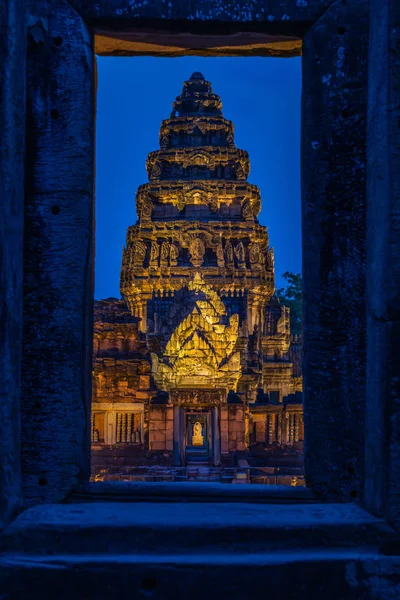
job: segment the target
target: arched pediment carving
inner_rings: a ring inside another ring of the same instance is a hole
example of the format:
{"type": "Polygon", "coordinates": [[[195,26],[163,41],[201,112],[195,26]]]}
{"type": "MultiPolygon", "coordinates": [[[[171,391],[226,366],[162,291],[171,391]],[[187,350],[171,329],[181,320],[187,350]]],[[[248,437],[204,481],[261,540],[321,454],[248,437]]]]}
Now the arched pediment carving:
{"type": "MultiPolygon", "coordinates": [[[[162,356],[152,353],[153,375],[159,386],[163,389],[168,389],[177,385],[193,385],[193,381],[199,385],[201,379],[204,385],[217,384],[228,389],[235,389],[236,385],[241,373],[240,354],[234,351],[239,331],[239,320],[238,315],[231,315],[228,325],[220,320],[226,313],[226,308],[216,292],[206,285],[200,275],[197,273],[189,285],[190,299],[184,298],[185,306],[191,305],[193,309],[177,323],[169,338],[162,356]]],[[[174,312],[176,320],[185,312],[174,306],[174,312]]]]}

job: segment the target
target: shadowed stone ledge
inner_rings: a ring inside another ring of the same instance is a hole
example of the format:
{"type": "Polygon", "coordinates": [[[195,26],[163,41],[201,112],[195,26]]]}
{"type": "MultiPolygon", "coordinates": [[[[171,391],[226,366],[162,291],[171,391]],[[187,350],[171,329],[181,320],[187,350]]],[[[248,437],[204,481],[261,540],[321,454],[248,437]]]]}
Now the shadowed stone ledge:
{"type": "Polygon", "coordinates": [[[29,509],[11,524],[1,537],[1,547],[11,553],[56,555],[60,554],[99,554],[111,552],[117,554],[139,554],[145,551],[153,556],[161,554],[208,554],[225,552],[235,554],[262,553],[300,548],[369,548],[388,547],[395,539],[395,533],[385,521],[374,517],[356,505],[337,504],[281,505],[277,504],[259,505],[244,503],[219,504],[215,503],[140,503],[105,503],[84,503],[77,505],[44,505],[29,509]]]}

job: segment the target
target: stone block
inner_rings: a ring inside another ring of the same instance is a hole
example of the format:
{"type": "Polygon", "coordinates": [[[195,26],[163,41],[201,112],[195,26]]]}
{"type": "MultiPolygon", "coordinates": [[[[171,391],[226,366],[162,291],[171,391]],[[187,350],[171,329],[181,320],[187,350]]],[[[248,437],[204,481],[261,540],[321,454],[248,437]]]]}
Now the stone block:
{"type": "Polygon", "coordinates": [[[224,432],[228,431],[228,421],[225,420],[220,422],[220,425],[221,437],[223,433],[224,432]]]}
{"type": "Polygon", "coordinates": [[[165,448],[165,441],[161,442],[159,442],[153,441],[155,442],[151,442],[151,449],[155,451],[160,450],[164,450],[165,448]]]}
{"type": "Polygon", "coordinates": [[[141,389],[145,389],[145,390],[149,389],[150,385],[150,376],[144,375],[140,375],[139,378],[139,388],[141,389]]]}
{"type": "Polygon", "coordinates": [[[229,421],[229,433],[234,432],[239,432],[244,430],[244,423],[239,421],[235,421],[237,420],[233,421],[229,421]]]}

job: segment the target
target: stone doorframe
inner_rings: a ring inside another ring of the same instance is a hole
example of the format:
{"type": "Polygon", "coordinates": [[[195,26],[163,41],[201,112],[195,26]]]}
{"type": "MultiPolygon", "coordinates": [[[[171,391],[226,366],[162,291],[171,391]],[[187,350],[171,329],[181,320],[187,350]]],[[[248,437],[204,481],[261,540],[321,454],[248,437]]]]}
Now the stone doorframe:
{"type": "Polygon", "coordinates": [[[211,461],[213,466],[219,466],[221,458],[220,406],[222,403],[226,402],[226,390],[221,390],[205,389],[201,390],[183,389],[170,391],[170,401],[174,404],[173,419],[173,462],[174,466],[185,466],[185,447],[186,433],[185,429],[186,425],[185,409],[197,409],[201,410],[206,409],[211,412],[211,461]]]}
{"type": "Polygon", "coordinates": [[[124,0],[8,0],[1,20],[0,79],[7,82],[0,109],[0,129],[3,135],[0,162],[0,278],[1,282],[0,391],[0,518],[5,523],[24,505],[61,501],[73,491],[87,487],[90,473],[90,427],[93,285],[93,236],[95,55],[255,55],[288,57],[303,54],[302,140],[302,219],[304,298],[304,372],[305,472],[307,484],[321,500],[360,500],[367,509],[393,522],[400,521],[400,452],[400,410],[398,401],[399,263],[399,117],[397,0],[317,0],[309,1],[279,0],[215,3],[199,0],[190,3],[128,2],[124,0]],[[366,301],[365,272],[371,283],[366,301]]]}

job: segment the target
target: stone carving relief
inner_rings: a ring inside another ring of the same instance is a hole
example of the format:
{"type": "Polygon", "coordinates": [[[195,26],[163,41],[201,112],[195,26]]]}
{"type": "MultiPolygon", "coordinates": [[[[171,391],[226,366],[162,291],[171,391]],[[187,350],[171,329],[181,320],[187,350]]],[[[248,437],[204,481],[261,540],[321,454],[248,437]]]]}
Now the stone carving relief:
{"type": "Polygon", "coordinates": [[[165,149],[168,147],[169,143],[169,135],[162,135],[160,139],[160,147],[164,149],[165,149]]]}
{"type": "Polygon", "coordinates": [[[140,217],[142,221],[150,221],[151,219],[153,208],[153,204],[149,196],[147,194],[142,203],[140,217]]]}
{"type": "Polygon", "coordinates": [[[209,390],[177,389],[173,389],[170,393],[171,400],[174,405],[193,406],[202,406],[219,405],[224,401],[225,395],[224,390],[209,390]]]}
{"type": "Polygon", "coordinates": [[[202,151],[194,151],[187,153],[187,151],[184,155],[182,163],[183,167],[186,168],[193,165],[198,166],[206,166],[210,169],[215,169],[215,158],[213,154],[204,150],[202,151]]]}
{"type": "Polygon", "coordinates": [[[184,209],[186,204],[185,201],[185,197],[183,192],[178,192],[177,195],[177,207],[180,212],[184,209]]]}
{"type": "Polygon", "coordinates": [[[150,257],[150,265],[152,266],[156,266],[158,265],[158,261],[160,248],[158,242],[154,239],[151,244],[150,257]]]}
{"type": "Polygon", "coordinates": [[[205,246],[203,241],[199,237],[195,237],[191,242],[189,246],[189,250],[191,255],[191,261],[194,267],[199,267],[204,263],[205,246]]]}
{"type": "Polygon", "coordinates": [[[254,221],[254,216],[252,207],[250,202],[248,201],[246,202],[245,202],[243,206],[242,213],[243,218],[247,221],[254,221]]]}
{"type": "Polygon", "coordinates": [[[238,180],[245,180],[246,178],[246,176],[245,171],[241,162],[239,160],[237,163],[236,161],[235,168],[236,176],[238,180]]]}
{"type": "Polygon", "coordinates": [[[245,258],[245,252],[244,247],[242,242],[238,242],[235,246],[234,250],[238,263],[238,267],[239,269],[244,268],[246,267],[245,258]]]}
{"type": "Polygon", "coordinates": [[[216,252],[217,260],[217,264],[219,268],[224,268],[225,266],[225,258],[223,249],[222,242],[219,242],[217,248],[216,252]]]}
{"type": "Polygon", "coordinates": [[[250,262],[253,267],[260,266],[261,268],[262,264],[262,257],[259,244],[256,242],[254,242],[250,244],[249,251],[249,258],[250,262]]]}
{"type": "Polygon", "coordinates": [[[160,260],[161,265],[167,265],[168,263],[169,258],[170,254],[170,245],[168,241],[163,241],[161,245],[161,249],[160,260]]]}
{"type": "Polygon", "coordinates": [[[225,306],[216,292],[206,284],[197,272],[195,276],[188,286],[188,290],[195,294],[191,297],[195,304],[191,313],[186,313],[185,308],[188,304],[188,300],[185,296],[182,301],[185,305],[180,307],[174,306],[175,313],[185,315],[174,329],[161,356],[152,353],[153,376],[161,388],[168,390],[174,387],[184,386],[190,382],[191,386],[213,385],[219,382],[226,389],[235,389],[241,372],[240,353],[234,351],[238,335],[238,315],[232,315],[229,320],[229,325],[224,324],[221,318],[227,315],[225,306]]]}
{"type": "Polygon", "coordinates": [[[155,180],[159,179],[160,176],[162,171],[161,167],[161,163],[159,161],[155,161],[151,170],[150,178],[151,180],[155,180]]]}
{"type": "Polygon", "coordinates": [[[142,266],[146,255],[147,245],[144,243],[139,240],[138,239],[135,243],[134,250],[134,262],[135,266],[142,266]]]}
{"type": "Polygon", "coordinates": [[[172,266],[176,266],[178,263],[177,258],[178,260],[179,253],[179,249],[177,245],[173,243],[171,243],[170,250],[170,265],[172,266]]]}
{"type": "Polygon", "coordinates": [[[226,244],[225,249],[226,263],[228,267],[233,267],[234,265],[234,261],[233,250],[231,242],[230,241],[226,244]]]}
{"type": "Polygon", "coordinates": [[[219,203],[218,202],[218,198],[214,193],[210,192],[208,192],[207,195],[207,202],[212,212],[217,212],[219,203]]]}
{"type": "Polygon", "coordinates": [[[272,270],[274,270],[275,261],[274,258],[274,251],[272,247],[270,248],[269,248],[266,254],[266,265],[267,269],[272,270]]]}

